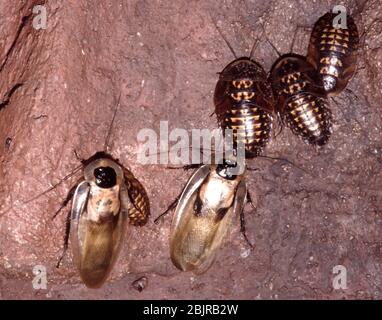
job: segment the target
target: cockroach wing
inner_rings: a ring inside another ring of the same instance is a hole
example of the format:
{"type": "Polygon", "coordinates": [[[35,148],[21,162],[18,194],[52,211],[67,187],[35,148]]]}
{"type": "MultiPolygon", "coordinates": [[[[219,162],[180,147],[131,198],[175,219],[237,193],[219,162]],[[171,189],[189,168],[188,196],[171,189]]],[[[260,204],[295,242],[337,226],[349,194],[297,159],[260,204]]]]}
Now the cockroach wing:
{"type": "Polygon", "coordinates": [[[87,201],[90,189],[90,185],[86,181],[82,181],[77,187],[74,194],[73,198],[71,214],[70,227],[70,236],[72,252],[76,263],[79,269],[80,267],[79,263],[80,261],[80,249],[83,245],[79,243],[78,230],[79,222],[86,206],[87,201]]]}
{"type": "Polygon", "coordinates": [[[244,199],[241,195],[243,186],[245,190],[245,184],[241,184],[235,189],[231,191],[235,193],[235,197],[231,206],[226,211],[223,216],[218,216],[221,214],[208,207],[204,208],[204,214],[200,215],[196,214],[195,209],[200,186],[205,182],[211,167],[207,165],[200,168],[191,178],[183,192],[176,210],[171,229],[170,244],[171,258],[176,267],[184,271],[193,271],[196,273],[203,273],[211,266],[216,256],[216,253],[221,245],[228,230],[235,212],[242,208],[245,198],[245,193],[244,191],[244,199]]]}
{"type": "Polygon", "coordinates": [[[99,288],[104,282],[108,276],[118,256],[123,237],[125,223],[127,219],[127,211],[122,202],[119,212],[106,218],[100,219],[97,221],[90,220],[88,214],[88,202],[90,194],[90,187],[87,182],[83,182],[78,185],[75,193],[72,208],[71,231],[71,244],[73,248],[74,258],[78,267],[81,278],[87,287],[92,288],[99,288]]]}
{"type": "Polygon", "coordinates": [[[239,217],[244,208],[246,202],[247,190],[245,181],[243,179],[238,186],[235,195],[233,206],[229,208],[224,218],[220,222],[219,227],[216,232],[215,237],[208,251],[205,252],[205,257],[198,268],[194,273],[200,274],[206,272],[212,265],[215,260],[218,251],[224,241],[226,235],[231,225],[232,221],[234,217],[239,217]]]}
{"type": "Polygon", "coordinates": [[[135,226],[142,226],[146,224],[150,215],[150,203],[145,189],[141,183],[133,175],[129,169],[123,168],[125,184],[127,188],[123,188],[121,192],[126,193],[125,199],[130,198],[129,205],[127,206],[128,210],[129,223],[135,226]]]}
{"type": "Polygon", "coordinates": [[[177,206],[174,216],[172,220],[171,231],[171,239],[175,233],[179,227],[180,221],[189,201],[192,196],[198,189],[208,175],[211,167],[208,165],[204,165],[199,168],[196,171],[190,178],[185,187],[182,193],[177,206]]]}

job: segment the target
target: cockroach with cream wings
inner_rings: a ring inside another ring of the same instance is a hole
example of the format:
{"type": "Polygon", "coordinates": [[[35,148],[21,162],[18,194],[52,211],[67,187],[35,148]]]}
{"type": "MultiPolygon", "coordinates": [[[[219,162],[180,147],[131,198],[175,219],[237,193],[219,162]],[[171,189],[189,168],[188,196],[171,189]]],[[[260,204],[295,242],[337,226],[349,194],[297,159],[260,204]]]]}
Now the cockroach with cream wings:
{"type": "Polygon", "coordinates": [[[118,99],[104,147],[104,151],[98,152],[86,160],[81,160],[82,164],[75,169],[58,183],[30,201],[52,190],[64,181],[82,171],[83,175],[69,192],[66,198],[53,218],[72,200],[72,207],[67,217],[66,229],[64,245],[64,251],[57,265],[58,268],[67,249],[70,238],[73,256],[82,280],[87,287],[98,288],[105,282],[117,259],[126,230],[127,219],[131,225],[142,226],[146,224],[150,213],[149,199],[143,186],[134,176],[131,171],[126,168],[109,154],[107,152],[110,135],[119,104],[118,99]]]}
{"type": "Polygon", "coordinates": [[[248,238],[246,238],[243,212],[246,201],[252,202],[247,191],[245,180],[245,166],[231,160],[225,160],[217,164],[206,164],[199,167],[191,177],[180,195],[163,214],[156,218],[156,224],[161,217],[176,207],[171,226],[170,237],[170,253],[173,264],[182,271],[192,271],[198,274],[206,272],[212,265],[230,227],[233,217],[240,215],[241,225],[241,231],[249,244],[248,238]]]}

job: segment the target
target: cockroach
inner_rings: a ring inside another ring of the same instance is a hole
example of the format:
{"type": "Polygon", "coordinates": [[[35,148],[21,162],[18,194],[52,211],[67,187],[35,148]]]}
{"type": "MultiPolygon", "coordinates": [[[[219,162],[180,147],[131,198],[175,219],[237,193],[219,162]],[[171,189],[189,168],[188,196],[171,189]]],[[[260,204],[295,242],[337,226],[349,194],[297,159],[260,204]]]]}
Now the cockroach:
{"type": "Polygon", "coordinates": [[[218,123],[226,137],[226,129],[229,129],[229,135],[233,142],[234,149],[241,142],[245,149],[245,156],[248,158],[256,157],[262,153],[271,136],[274,107],[274,102],[271,87],[267,80],[267,75],[262,66],[252,59],[256,41],[248,57],[237,58],[236,54],[224,36],[220,34],[230,49],[235,57],[235,60],[228,64],[220,74],[219,79],[215,87],[214,98],[215,112],[217,116],[218,123]]]}
{"type": "Polygon", "coordinates": [[[171,205],[167,211],[158,217],[156,221],[170,210],[176,206],[175,213],[172,220],[170,235],[170,253],[173,264],[182,271],[192,271],[197,274],[203,273],[211,267],[222,244],[234,216],[240,214],[241,230],[249,243],[245,233],[243,210],[246,200],[251,201],[247,196],[247,190],[245,180],[245,168],[240,174],[231,170],[240,164],[239,163],[228,160],[224,160],[221,164],[206,164],[199,167],[189,180],[179,198],[171,205]]]}
{"type": "Polygon", "coordinates": [[[128,219],[130,224],[137,226],[142,226],[146,223],[150,213],[148,196],[142,185],[131,172],[105,152],[99,152],[83,162],[84,178],[79,182],[74,191],[70,219],[70,239],[73,255],[82,280],[88,288],[98,288],[104,283],[112,268],[117,258],[126,228],[126,220],[128,219]]]}
{"type": "Polygon", "coordinates": [[[358,29],[352,17],[347,15],[346,24],[346,28],[341,28],[340,25],[334,25],[336,14],[329,12],[318,19],[312,31],[308,49],[307,59],[317,71],[322,80],[324,89],[328,96],[335,96],[345,89],[350,79],[353,75],[356,69],[359,40],[358,29]]]}
{"type": "MultiPolygon", "coordinates": [[[[104,147],[105,151],[97,152],[87,160],[81,160],[82,164],[63,179],[59,183],[79,172],[83,171],[83,176],[76,185],[72,187],[63,203],[53,218],[72,200],[72,207],[68,214],[67,219],[64,247],[64,252],[57,265],[58,268],[68,247],[69,237],[74,260],[78,268],[80,276],[85,285],[90,288],[99,288],[106,280],[118,256],[126,229],[127,221],[133,226],[142,226],[146,224],[150,213],[149,199],[143,186],[134,176],[131,171],[126,168],[106,152],[111,131],[119,103],[118,99],[104,147]]],[[[43,193],[45,194],[57,186],[57,184],[43,193]]]]}
{"type": "Polygon", "coordinates": [[[306,142],[313,145],[322,146],[326,144],[331,134],[331,113],[326,105],[325,94],[322,87],[322,83],[314,67],[307,61],[305,57],[293,54],[288,54],[280,57],[273,66],[270,73],[269,80],[272,86],[276,102],[276,110],[283,123],[291,129],[293,133],[301,137],[306,142]]]}

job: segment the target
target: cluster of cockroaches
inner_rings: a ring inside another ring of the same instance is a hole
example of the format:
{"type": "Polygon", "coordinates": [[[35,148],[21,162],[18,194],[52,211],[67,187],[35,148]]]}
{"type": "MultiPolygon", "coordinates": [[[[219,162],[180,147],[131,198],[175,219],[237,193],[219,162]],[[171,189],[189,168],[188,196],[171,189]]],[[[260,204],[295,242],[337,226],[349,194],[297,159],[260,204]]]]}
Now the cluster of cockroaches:
{"type": "Polygon", "coordinates": [[[346,29],[335,23],[336,14],[328,12],[317,21],[312,32],[308,49],[308,53],[306,57],[293,54],[282,56],[274,65],[271,71],[269,79],[276,99],[276,108],[283,122],[297,135],[310,144],[321,146],[326,144],[331,134],[331,112],[327,106],[326,97],[334,96],[344,90],[348,82],[355,72],[359,39],[357,28],[352,16],[346,15],[346,29]]]}
{"type": "MultiPolygon", "coordinates": [[[[296,135],[301,136],[307,143],[320,146],[326,144],[331,132],[331,114],[325,103],[325,98],[339,93],[344,89],[355,70],[358,41],[357,27],[351,17],[347,16],[348,29],[343,29],[333,26],[335,14],[327,13],[317,21],[313,29],[307,57],[289,54],[280,57],[273,66],[268,77],[265,71],[252,57],[253,49],[249,57],[237,58],[225,67],[221,73],[215,89],[214,97],[215,111],[219,124],[224,134],[228,128],[235,148],[240,144],[244,145],[246,159],[260,156],[270,139],[274,112],[296,135]]],[[[246,240],[243,210],[247,200],[251,201],[245,184],[245,164],[236,162],[231,159],[224,159],[222,164],[214,165],[205,165],[198,169],[190,179],[181,195],[172,221],[170,239],[170,250],[173,263],[181,270],[202,273],[211,266],[234,215],[240,215],[241,230],[246,240]],[[229,172],[236,165],[244,166],[238,175],[229,172]]],[[[227,41],[229,48],[234,52],[227,41]]]]}
{"type": "MultiPolygon", "coordinates": [[[[334,13],[327,13],[317,21],[313,30],[307,56],[287,55],[281,57],[273,66],[269,76],[259,64],[249,57],[235,59],[221,73],[215,89],[214,102],[218,122],[223,131],[231,129],[235,149],[239,142],[244,144],[246,158],[255,158],[261,154],[271,137],[273,117],[276,113],[292,131],[312,145],[324,145],[328,140],[331,130],[331,114],[325,103],[325,98],[343,90],[355,70],[358,39],[357,29],[352,18],[347,15],[348,29],[341,29],[333,26],[334,13]]],[[[71,211],[67,219],[67,229],[64,246],[66,250],[70,238],[73,255],[81,277],[86,286],[94,288],[100,287],[108,276],[118,256],[127,220],[133,225],[141,226],[146,223],[150,214],[149,200],[145,190],[132,173],[106,152],[109,134],[103,151],[82,162],[75,172],[83,171],[83,177],[70,192],[61,209],[73,198],[71,211]]],[[[190,178],[181,195],[166,212],[176,206],[170,233],[170,248],[171,258],[176,267],[184,271],[204,272],[211,266],[223,241],[233,217],[240,214],[242,230],[245,236],[243,211],[246,201],[250,200],[245,181],[245,164],[225,158],[221,163],[200,166],[190,178]],[[234,174],[231,169],[243,166],[240,174],[234,174]]]]}

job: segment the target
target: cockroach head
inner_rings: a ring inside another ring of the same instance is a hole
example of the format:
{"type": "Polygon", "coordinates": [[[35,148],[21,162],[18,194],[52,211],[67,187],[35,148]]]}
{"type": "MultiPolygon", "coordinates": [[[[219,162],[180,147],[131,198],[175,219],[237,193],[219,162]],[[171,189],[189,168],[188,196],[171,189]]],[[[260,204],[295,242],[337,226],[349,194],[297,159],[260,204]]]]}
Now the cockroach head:
{"type": "Polygon", "coordinates": [[[120,184],[123,180],[123,171],[121,166],[118,161],[112,158],[109,154],[102,152],[98,152],[94,155],[86,160],[84,171],[85,178],[88,182],[92,181],[99,187],[105,189],[113,188],[115,185],[120,184]]]}
{"type": "Polygon", "coordinates": [[[262,68],[257,62],[253,60],[248,57],[242,57],[233,61],[226,66],[220,74],[220,79],[224,79],[226,81],[232,81],[236,79],[246,79],[246,78],[250,79],[255,78],[258,74],[259,70],[262,70],[262,68]]]}
{"type": "Polygon", "coordinates": [[[111,155],[103,151],[99,151],[87,159],[86,160],[82,160],[82,162],[85,166],[94,161],[101,159],[108,159],[117,162],[111,155]]]}
{"type": "Polygon", "coordinates": [[[235,180],[238,176],[243,174],[245,170],[245,164],[240,162],[235,159],[228,159],[224,158],[222,162],[218,164],[216,170],[219,176],[228,180],[235,180]]]}

